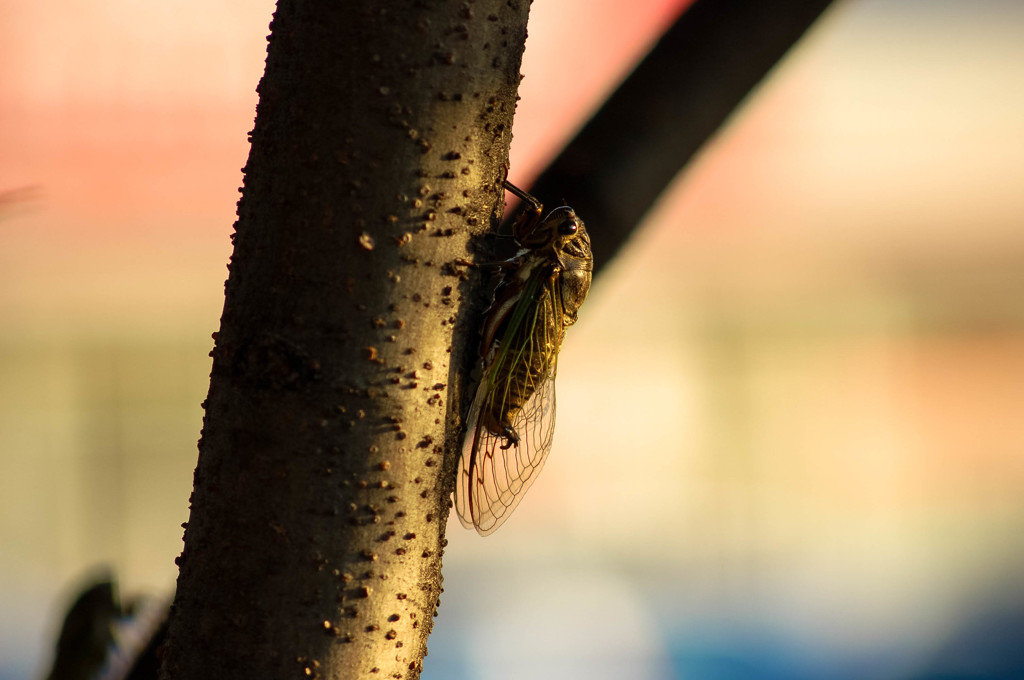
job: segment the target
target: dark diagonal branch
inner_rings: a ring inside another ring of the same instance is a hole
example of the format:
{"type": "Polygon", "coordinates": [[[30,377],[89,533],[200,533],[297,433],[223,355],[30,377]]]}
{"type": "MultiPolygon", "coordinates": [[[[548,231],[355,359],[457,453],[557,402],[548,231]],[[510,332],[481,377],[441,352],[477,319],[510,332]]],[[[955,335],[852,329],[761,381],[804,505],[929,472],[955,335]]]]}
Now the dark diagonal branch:
{"type": "Polygon", "coordinates": [[[566,196],[593,233],[595,266],[599,268],[613,257],[663,190],[747,95],[828,6],[830,0],[697,0],[672,26],[640,64],[531,187],[531,193],[543,199],[566,196]]]}

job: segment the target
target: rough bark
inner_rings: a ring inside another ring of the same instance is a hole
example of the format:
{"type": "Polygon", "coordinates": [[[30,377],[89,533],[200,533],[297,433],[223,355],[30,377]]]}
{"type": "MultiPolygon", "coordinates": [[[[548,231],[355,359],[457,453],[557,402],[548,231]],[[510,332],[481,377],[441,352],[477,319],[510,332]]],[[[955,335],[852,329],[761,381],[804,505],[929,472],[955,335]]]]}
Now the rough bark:
{"type": "Polygon", "coordinates": [[[162,675],[167,678],[417,678],[441,589],[441,558],[466,381],[484,295],[479,293],[479,275],[465,266],[469,242],[497,224],[528,11],[526,0],[478,0],[464,3],[280,0],[273,23],[235,234],[224,310],[216,339],[204,426],[162,675]]]}

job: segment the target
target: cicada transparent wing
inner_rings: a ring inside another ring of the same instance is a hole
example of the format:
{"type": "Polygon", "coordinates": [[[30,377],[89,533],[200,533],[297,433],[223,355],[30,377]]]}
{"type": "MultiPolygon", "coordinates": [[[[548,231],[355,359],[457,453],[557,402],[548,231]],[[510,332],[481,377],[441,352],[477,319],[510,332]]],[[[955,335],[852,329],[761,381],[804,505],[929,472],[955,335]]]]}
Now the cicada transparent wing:
{"type": "Polygon", "coordinates": [[[469,414],[456,491],[456,509],[463,525],[485,535],[492,533],[507,519],[538,475],[551,449],[556,411],[555,384],[558,351],[564,333],[559,291],[542,268],[537,268],[526,283],[518,300],[509,310],[503,339],[495,341],[485,360],[484,372],[469,414]]]}
{"type": "Polygon", "coordinates": [[[513,424],[520,438],[519,444],[503,449],[504,439],[479,426],[479,420],[469,423],[473,433],[467,440],[460,464],[459,484],[456,494],[456,507],[461,523],[467,528],[475,528],[480,535],[486,536],[500,527],[516,507],[539,474],[551,449],[555,417],[555,389],[552,375],[526,404],[513,424]]]}

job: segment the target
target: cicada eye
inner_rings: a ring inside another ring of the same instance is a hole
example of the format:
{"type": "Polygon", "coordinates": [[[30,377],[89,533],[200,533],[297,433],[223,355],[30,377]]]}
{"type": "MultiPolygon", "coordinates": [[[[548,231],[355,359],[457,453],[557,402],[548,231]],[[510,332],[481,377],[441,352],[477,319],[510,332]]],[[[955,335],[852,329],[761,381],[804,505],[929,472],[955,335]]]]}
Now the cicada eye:
{"type": "Polygon", "coordinates": [[[573,217],[561,223],[559,227],[559,232],[561,235],[568,236],[572,235],[578,232],[579,228],[579,223],[577,218],[574,215],[573,217]]]}

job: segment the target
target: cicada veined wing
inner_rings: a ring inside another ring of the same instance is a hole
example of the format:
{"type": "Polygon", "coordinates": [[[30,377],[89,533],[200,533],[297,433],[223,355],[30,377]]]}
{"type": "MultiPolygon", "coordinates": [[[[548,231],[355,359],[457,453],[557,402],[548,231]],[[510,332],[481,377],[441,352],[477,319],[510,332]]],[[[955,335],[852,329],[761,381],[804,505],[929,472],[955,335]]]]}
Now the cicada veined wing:
{"type": "MultiPolygon", "coordinates": [[[[504,437],[491,433],[480,424],[480,412],[475,403],[468,425],[471,429],[467,436],[460,463],[458,486],[456,493],[456,508],[461,522],[465,528],[475,528],[480,535],[487,536],[501,526],[523,498],[541,470],[549,454],[553,437],[556,405],[553,374],[528,401],[511,423],[519,438],[519,443],[506,447],[504,437]]],[[[476,402],[486,398],[483,383],[478,390],[476,402]]]]}
{"type": "Polygon", "coordinates": [[[550,452],[554,429],[556,404],[554,388],[558,354],[563,334],[557,288],[542,279],[549,278],[543,268],[537,268],[526,283],[514,305],[507,310],[507,326],[502,340],[495,341],[485,360],[483,375],[470,411],[462,454],[456,498],[456,508],[463,525],[485,535],[495,531],[511,513],[535,479],[550,452]]]}

